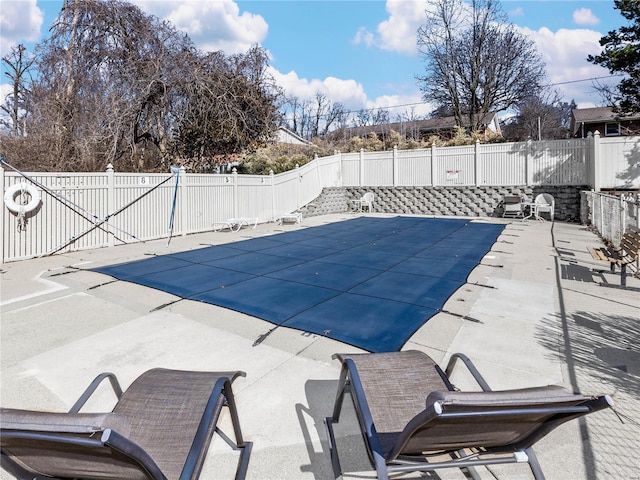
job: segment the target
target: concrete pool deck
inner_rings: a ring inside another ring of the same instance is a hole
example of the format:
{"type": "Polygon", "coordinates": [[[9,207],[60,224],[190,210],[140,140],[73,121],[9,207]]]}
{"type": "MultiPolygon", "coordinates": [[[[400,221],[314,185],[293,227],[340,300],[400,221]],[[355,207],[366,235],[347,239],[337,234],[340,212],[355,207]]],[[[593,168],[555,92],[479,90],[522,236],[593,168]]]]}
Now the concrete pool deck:
{"type": "MultiPolygon", "coordinates": [[[[244,370],[248,375],[233,382],[244,436],[254,443],[248,474],[248,479],[333,479],[323,418],[331,414],[339,371],[338,363],[330,358],[333,353],[360,350],[325,337],[282,327],[274,329],[268,322],[208,304],[184,300],[163,292],[113,279],[86,269],[118,263],[353,218],[353,213],[304,218],[302,225],[263,224],[236,232],[211,232],[156,241],[102,249],[74,252],[1,265],[0,400],[3,407],[66,411],[95,376],[102,371],[115,372],[124,387],[145,370],[156,367],[202,370],[244,370]]],[[[413,335],[403,348],[423,350],[443,365],[452,352],[463,352],[472,359],[494,390],[556,383],[586,394],[607,393],[613,397],[618,415],[609,410],[564,425],[539,442],[535,450],[548,479],[638,479],[640,439],[640,279],[628,277],[628,289],[615,288],[620,282],[619,275],[608,272],[608,265],[594,262],[586,247],[599,244],[598,238],[583,226],[558,222],[512,221],[479,266],[472,271],[467,283],[450,297],[444,308],[413,335]]],[[[359,472],[344,478],[374,478],[359,440],[352,410],[343,412],[340,449],[345,470],[359,472]]],[[[223,442],[214,441],[202,478],[231,478],[236,456],[223,442]]],[[[478,469],[484,478],[519,479],[533,478],[525,464],[478,469]]],[[[110,410],[114,401],[105,393],[87,406],[89,410],[110,410]]],[[[465,479],[460,471],[439,471],[437,479],[465,479]]],[[[464,388],[467,378],[458,378],[455,383],[464,388]]],[[[477,221],[501,222],[497,218],[477,221]]]]}

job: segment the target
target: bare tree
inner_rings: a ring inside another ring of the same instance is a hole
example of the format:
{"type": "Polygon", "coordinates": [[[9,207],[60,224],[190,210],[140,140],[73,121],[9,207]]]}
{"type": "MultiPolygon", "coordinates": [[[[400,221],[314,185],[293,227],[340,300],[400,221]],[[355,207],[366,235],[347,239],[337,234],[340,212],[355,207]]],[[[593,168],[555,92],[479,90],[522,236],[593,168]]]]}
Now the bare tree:
{"type": "Polygon", "coordinates": [[[424,118],[418,115],[417,115],[415,106],[410,109],[411,110],[406,110],[402,113],[397,115],[396,120],[401,126],[399,133],[404,136],[412,139],[417,141],[420,140],[420,132],[416,122],[424,118]]]}
{"type": "Polygon", "coordinates": [[[267,72],[267,56],[263,49],[255,46],[245,54],[226,56],[221,52],[204,53],[195,48],[190,39],[169,23],[143,13],[138,7],[120,0],[65,0],[62,10],[52,28],[50,37],[37,47],[34,79],[26,99],[26,121],[29,134],[21,143],[3,141],[2,153],[13,157],[19,162],[31,161],[38,169],[83,171],[102,170],[111,162],[120,171],[166,171],[176,157],[195,168],[214,162],[216,156],[236,153],[263,143],[271,138],[279,121],[280,92],[267,72]]]}
{"type": "Polygon", "coordinates": [[[367,109],[362,109],[358,111],[353,119],[354,126],[358,127],[370,125],[372,121],[372,114],[371,110],[367,109]]]}
{"type": "Polygon", "coordinates": [[[424,100],[452,112],[460,126],[478,129],[488,113],[506,110],[539,89],[545,74],[544,65],[533,43],[508,24],[497,0],[472,0],[470,6],[461,0],[434,0],[429,3],[426,23],[418,30],[418,50],[425,63],[425,74],[419,77],[424,100]]]}
{"type": "Polygon", "coordinates": [[[568,138],[570,133],[571,111],[575,106],[575,102],[562,102],[559,92],[553,91],[548,91],[541,94],[528,97],[515,106],[516,115],[507,122],[502,131],[504,137],[512,141],[556,139],[568,138]]]}
{"type": "Polygon", "coordinates": [[[330,107],[331,103],[324,93],[316,92],[315,97],[315,105],[311,129],[311,137],[318,137],[318,135],[322,119],[324,118],[330,107]]]}
{"type": "Polygon", "coordinates": [[[381,108],[376,109],[378,110],[372,110],[371,119],[373,125],[382,125],[390,123],[390,115],[388,110],[381,108]]]}
{"type": "Polygon", "coordinates": [[[30,134],[53,147],[50,157],[41,158],[43,166],[54,169],[91,170],[104,169],[108,162],[123,170],[165,168],[168,143],[171,137],[171,121],[170,108],[174,84],[181,79],[176,55],[191,46],[187,38],[169,25],[146,15],[133,5],[115,0],[67,0],[51,30],[51,36],[39,46],[37,63],[39,74],[31,95],[32,110],[29,114],[30,134]]]}
{"type": "Polygon", "coordinates": [[[5,103],[0,105],[0,109],[8,115],[8,121],[0,117],[0,124],[7,128],[15,136],[23,136],[25,132],[23,120],[26,106],[25,103],[28,90],[29,77],[29,72],[34,62],[34,58],[26,53],[26,48],[21,44],[11,49],[10,53],[1,60],[7,69],[4,74],[10,78],[12,89],[5,99],[5,103]]]}
{"type": "Polygon", "coordinates": [[[289,115],[291,119],[287,126],[292,131],[296,133],[300,134],[301,132],[299,128],[300,118],[299,119],[300,111],[300,101],[298,97],[294,96],[288,96],[286,98],[282,108],[283,108],[283,117],[288,117],[289,115]]]}
{"type": "Polygon", "coordinates": [[[283,116],[290,117],[289,128],[304,138],[311,139],[315,137],[323,137],[335,126],[345,126],[348,116],[347,110],[344,105],[339,102],[333,102],[324,94],[320,92],[316,92],[313,100],[306,100],[302,101],[297,97],[288,97],[283,105],[283,116]]]}
{"type": "Polygon", "coordinates": [[[216,155],[228,155],[237,153],[244,149],[250,150],[263,144],[272,138],[276,127],[281,122],[278,103],[282,93],[273,80],[267,73],[267,53],[260,47],[254,46],[246,54],[224,57],[220,52],[199,56],[192,56],[186,80],[182,86],[184,90],[184,115],[177,120],[177,134],[174,148],[177,153],[192,160],[196,168],[201,169],[203,163],[211,164],[216,155]]]}
{"type": "Polygon", "coordinates": [[[342,103],[338,102],[332,103],[325,116],[324,126],[319,136],[324,137],[331,131],[332,127],[341,128],[345,126],[347,121],[348,115],[347,109],[342,103]]]}

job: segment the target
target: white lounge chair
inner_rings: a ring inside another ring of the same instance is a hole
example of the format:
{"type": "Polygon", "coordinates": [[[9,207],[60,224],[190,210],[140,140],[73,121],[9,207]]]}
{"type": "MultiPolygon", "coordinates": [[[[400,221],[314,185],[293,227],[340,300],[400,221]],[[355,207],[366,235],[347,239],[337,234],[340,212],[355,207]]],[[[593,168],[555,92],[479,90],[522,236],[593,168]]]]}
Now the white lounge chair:
{"type": "Polygon", "coordinates": [[[244,226],[251,226],[255,229],[258,222],[258,218],[252,218],[241,217],[237,218],[231,218],[224,221],[214,223],[213,227],[215,231],[222,230],[227,228],[231,231],[237,232],[244,226]]]}

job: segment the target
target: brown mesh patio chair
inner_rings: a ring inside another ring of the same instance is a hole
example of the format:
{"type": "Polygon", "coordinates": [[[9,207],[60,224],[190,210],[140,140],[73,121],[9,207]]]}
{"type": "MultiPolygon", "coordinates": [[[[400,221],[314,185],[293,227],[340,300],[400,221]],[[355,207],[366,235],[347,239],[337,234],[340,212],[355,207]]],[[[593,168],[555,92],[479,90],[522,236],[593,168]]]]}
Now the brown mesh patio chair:
{"type": "Polygon", "coordinates": [[[503,208],[503,212],[502,216],[505,217],[522,218],[524,215],[524,205],[522,197],[515,195],[505,195],[502,200],[503,208]]]}
{"type": "Polygon", "coordinates": [[[245,376],[244,372],[202,372],[154,369],[140,375],[123,394],[115,375],[108,373],[101,374],[95,379],[68,413],[53,413],[2,408],[0,420],[0,444],[2,467],[18,479],[71,479],[132,480],[193,480],[199,477],[214,432],[234,449],[240,451],[236,475],[237,480],[245,477],[252,444],[243,440],[231,385],[236,377],[245,376]],[[119,401],[111,413],[77,413],[104,379],[109,379],[119,401]],[[236,439],[230,438],[220,430],[218,423],[223,408],[228,410],[236,439]]]}
{"type": "Polygon", "coordinates": [[[463,468],[474,479],[480,478],[474,467],[485,465],[528,462],[536,480],[544,477],[531,446],[562,423],[586,414],[612,406],[609,396],[588,397],[574,394],[559,386],[553,386],[493,392],[467,357],[461,354],[454,354],[444,372],[427,354],[416,351],[386,353],[335,355],[343,364],[332,418],[326,418],[332,462],[336,478],[342,478],[342,469],[338,455],[334,425],[338,422],[346,392],[351,396],[370,458],[379,479],[388,479],[391,473],[426,472],[446,468],[463,468]],[[482,389],[477,392],[457,392],[448,378],[459,359],[465,364],[482,389]]]}

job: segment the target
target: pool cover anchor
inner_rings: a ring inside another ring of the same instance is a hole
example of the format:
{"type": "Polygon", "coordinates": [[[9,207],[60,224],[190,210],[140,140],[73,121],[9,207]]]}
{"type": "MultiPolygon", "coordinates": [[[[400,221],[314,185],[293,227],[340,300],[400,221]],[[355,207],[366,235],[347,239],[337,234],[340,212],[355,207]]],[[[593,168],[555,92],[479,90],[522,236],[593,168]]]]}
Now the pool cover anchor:
{"type": "Polygon", "coordinates": [[[276,326],[272,328],[268,331],[260,336],[258,338],[252,345],[252,347],[255,347],[261,344],[273,331],[277,329],[280,325],[276,325],[276,326]]]}

